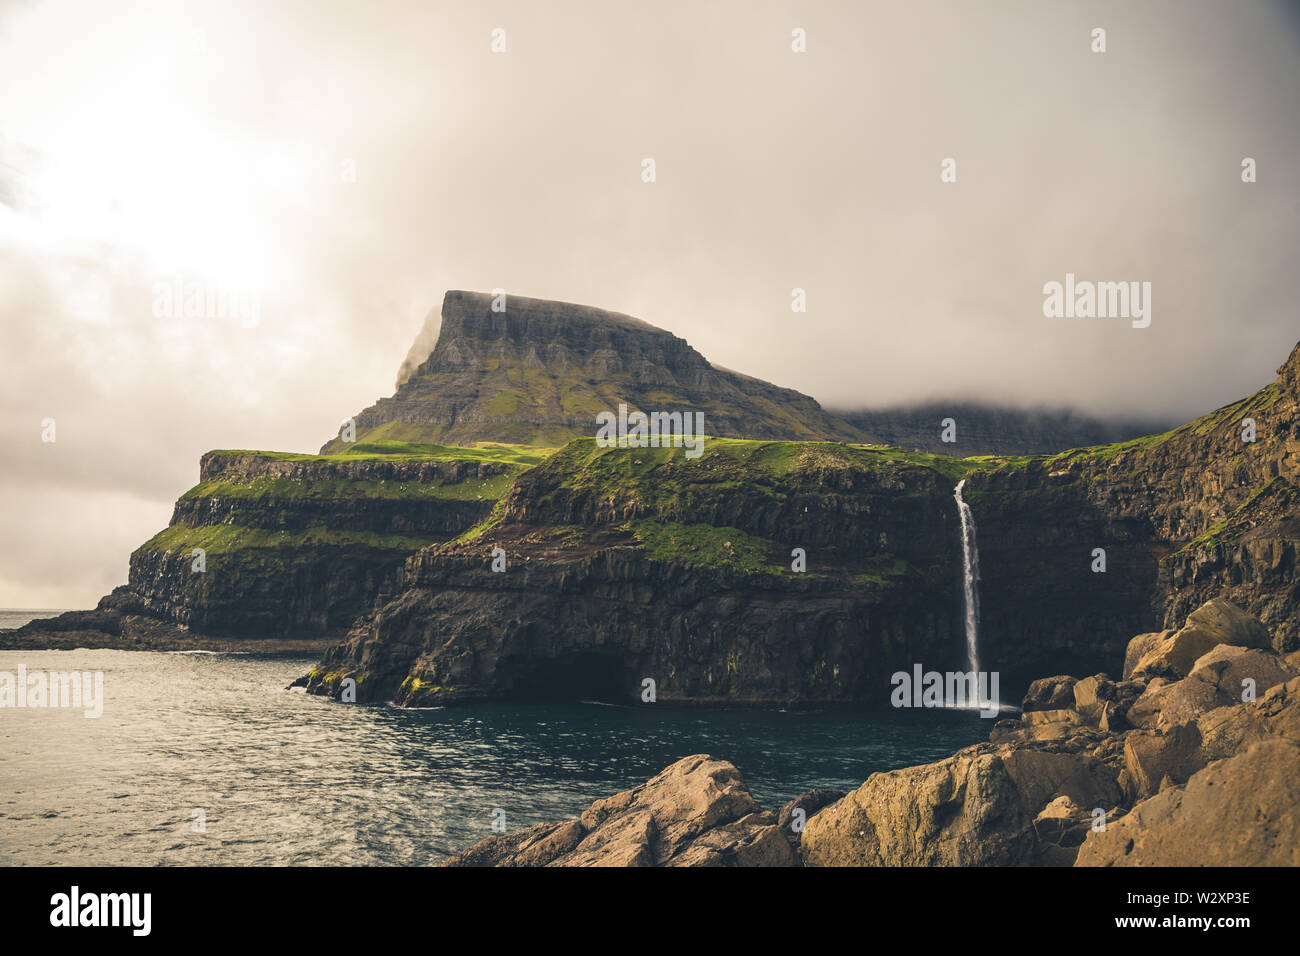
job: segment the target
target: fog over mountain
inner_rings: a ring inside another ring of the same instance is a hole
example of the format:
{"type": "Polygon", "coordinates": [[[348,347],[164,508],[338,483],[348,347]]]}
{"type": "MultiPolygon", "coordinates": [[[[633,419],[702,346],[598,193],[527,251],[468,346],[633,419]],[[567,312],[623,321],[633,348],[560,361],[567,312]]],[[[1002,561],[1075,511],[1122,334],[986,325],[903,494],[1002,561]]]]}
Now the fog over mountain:
{"type": "Polygon", "coordinates": [[[659,3],[648,7],[594,4],[210,1],[97,4],[82,0],[0,1],[0,332],[6,347],[0,385],[0,607],[83,607],[125,579],[127,553],[168,521],[174,498],[195,481],[198,455],[215,447],[314,451],[343,418],[393,393],[394,371],[420,362],[437,336],[437,308],[446,289],[502,290],[631,314],[685,339],[712,362],[807,394],[829,409],[898,408],[943,398],[995,406],[1063,408],[1099,419],[1185,421],[1271,381],[1297,337],[1294,266],[1300,247],[1298,203],[1300,18],[1294,4],[1185,2],[1057,4],[659,3]],[[1043,316],[1044,283],[1080,280],[1151,282],[1151,322],[1043,316]],[[256,298],[256,314],[190,317],[159,307],[159,286],[179,282],[256,298]],[[807,53],[791,51],[793,29],[806,30],[807,53]],[[791,312],[793,289],[806,290],[807,312],[791,312]],[[1093,29],[1106,29],[1106,52],[1091,52],[1093,29]],[[1257,182],[1242,182],[1242,159],[1255,159],[1257,182]],[[493,29],[505,29],[506,52],[491,52],[493,29]],[[944,159],[955,159],[956,182],[940,181],[944,159]],[[643,159],[655,159],[656,182],[642,181],[643,159]],[[41,441],[51,418],[58,440],[41,441]]]}

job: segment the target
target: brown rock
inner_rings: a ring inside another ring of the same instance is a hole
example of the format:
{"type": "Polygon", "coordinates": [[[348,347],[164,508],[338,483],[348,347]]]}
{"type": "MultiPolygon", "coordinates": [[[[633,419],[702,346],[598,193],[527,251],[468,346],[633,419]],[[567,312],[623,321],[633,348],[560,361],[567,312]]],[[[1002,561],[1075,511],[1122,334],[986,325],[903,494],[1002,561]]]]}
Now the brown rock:
{"type": "Polygon", "coordinates": [[[1020,719],[1021,727],[1026,740],[1058,740],[1069,736],[1078,728],[1084,726],[1084,721],[1075,710],[1061,709],[1025,712],[1020,719]]]}
{"type": "Polygon", "coordinates": [[[1090,832],[1079,852],[1075,866],[1300,866],[1300,820],[1294,783],[1300,776],[1300,745],[1276,739],[1256,744],[1246,752],[1212,764],[1194,774],[1184,786],[1174,786],[1138,804],[1128,815],[1108,826],[1105,832],[1090,832]]]}
{"type": "Polygon", "coordinates": [[[1214,598],[1189,615],[1184,629],[1193,628],[1202,631],[1215,638],[1215,643],[1264,649],[1270,649],[1272,645],[1270,634],[1258,619],[1225,598],[1214,598]]]}
{"type": "Polygon", "coordinates": [[[596,801],[576,820],[558,824],[542,824],[519,833],[490,837],[448,861],[450,866],[798,866],[797,856],[778,827],[775,813],[761,811],[745,786],[741,773],[731,764],[702,754],[678,761],[639,787],[596,801]]]}
{"type": "Polygon", "coordinates": [[[1092,757],[1051,750],[1052,745],[1027,747],[976,745],[936,763],[873,775],[860,787],[809,820],[800,849],[805,865],[828,866],[1016,865],[1058,861],[1043,858],[1033,822],[1047,804],[1064,794],[1080,807],[1113,806],[1121,796],[1112,772],[1092,757]]]}
{"type": "Polygon", "coordinates": [[[802,837],[803,827],[816,813],[845,796],[843,791],[827,788],[817,788],[804,793],[785,804],[778,813],[777,826],[791,843],[793,848],[797,849],[802,837]],[[803,810],[802,823],[799,829],[795,829],[795,810],[803,810]]]}
{"type": "Polygon", "coordinates": [[[1300,674],[1274,651],[1226,645],[1219,645],[1196,661],[1189,678],[1202,680],[1215,686],[1224,703],[1243,701],[1243,693],[1249,680],[1253,689],[1253,699],[1258,699],[1273,687],[1283,683],[1300,674]]]}
{"type": "Polygon", "coordinates": [[[1255,743],[1269,739],[1278,738],[1300,744],[1300,676],[1284,684],[1273,687],[1258,701],[1246,704],[1234,704],[1218,708],[1201,715],[1196,722],[1202,739],[1202,749],[1208,761],[1222,759],[1243,751],[1255,743]]]}
{"type": "Polygon", "coordinates": [[[1024,712],[1062,709],[1072,707],[1074,702],[1072,690],[1076,682],[1076,678],[1066,675],[1059,675],[1053,677],[1041,678],[1032,682],[1022,701],[1021,708],[1024,712]]]}
{"type": "Polygon", "coordinates": [[[1139,661],[1158,643],[1175,633],[1172,629],[1158,632],[1151,632],[1138,635],[1131,639],[1127,647],[1122,673],[1123,679],[1128,680],[1131,676],[1139,661]]]}
{"type": "Polygon", "coordinates": [[[1137,726],[1163,730],[1190,721],[1211,710],[1241,702],[1246,680],[1254,681],[1254,692],[1258,695],[1296,675],[1274,651],[1219,644],[1195,662],[1188,677],[1171,683],[1156,680],[1130,709],[1130,722],[1137,726]]]}
{"type": "Polygon", "coordinates": [[[1099,674],[1083,679],[1075,683],[1073,688],[1074,708],[1085,720],[1094,723],[1099,721],[1106,703],[1115,699],[1116,693],[1116,684],[1107,674],[1099,674]]]}
{"type": "Polygon", "coordinates": [[[1148,680],[1157,676],[1175,680],[1187,677],[1199,658],[1221,644],[1265,649],[1271,647],[1268,632],[1259,621],[1224,598],[1216,598],[1190,614],[1183,628],[1151,644],[1134,666],[1130,674],[1132,678],[1148,680]]]}
{"type": "Polygon", "coordinates": [[[1127,776],[1133,787],[1132,799],[1143,799],[1157,793],[1166,779],[1172,784],[1183,784],[1192,774],[1204,767],[1206,762],[1200,748],[1201,740],[1199,731],[1194,723],[1175,727],[1166,733],[1134,732],[1124,737],[1124,757],[1127,776]]]}

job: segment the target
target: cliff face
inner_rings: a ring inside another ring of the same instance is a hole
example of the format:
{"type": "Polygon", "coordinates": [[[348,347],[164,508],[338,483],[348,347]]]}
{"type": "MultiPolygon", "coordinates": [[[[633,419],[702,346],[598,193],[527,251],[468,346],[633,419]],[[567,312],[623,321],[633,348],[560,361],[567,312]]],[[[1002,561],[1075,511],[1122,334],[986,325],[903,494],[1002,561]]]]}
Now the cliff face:
{"type": "Polygon", "coordinates": [[[1295,561],[1300,538],[1296,491],[1300,473],[1300,345],[1272,383],[1251,396],[1166,433],[1123,443],[1010,463],[972,478],[969,498],[978,519],[984,553],[986,631],[991,641],[1053,618],[1052,609],[1088,610],[1095,620],[1088,627],[1059,621],[1067,645],[1096,641],[1096,614],[1137,631],[1169,626],[1212,597],[1225,596],[1259,617],[1276,636],[1281,650],[1300,646],[1300,584],[1295,561]],[[1107,572],[1092,572],[1093,548],[1106,549],[1107,572]],[[1254,421],[1255,442],[1243,441],[1246,418],[1254,421]]]}
{"type": "MultiPolygon", "coordinates": [[[[632,317],[574,304],[509,296],[503,313],[492,311],[492,295],[450,290],[444,299],[440,332],[433,351],[398,388],[395,395],[381,400],[355,417],[358,441],[385,439],[462,445],[482,441],[553,446],[596,433],[596,414],[627,404],[632,410],[703,412],[707,434],[732,437],[862,441],[867,437],[851,425],[824,412],[812,397],[713,366],[684,340],[632,317]]],[[[343,451],[347,445],[336,437],[322,448],[323,454],[343,451]]]]}
{"type": "Polygon", "coordinates": [[[406,592],[359,623],[313,673],[308,683],[315,692],[334,693],[345,675],[359,680],[361,699],[427,703],[519,696],[632,698],[645,678],[654,678],[661,700],[885,706],[889,673],[918,664],[942,670],[962,668],[960,549],[952,487],[963,476],[977,525],[981,567],[981,658],[1011,693],[1045,670],[1092,672],[1122,653],[1129,636],[1179,619],[1210,595],[1222,592],[1266,621],[1283,651],[1298,642],[1295,496],[1300,433],[1296,388],[1299,348],[1273,383],[1252,396],[1165,434],[1051,456],[955,459],[878,448],[789,442],[710,442],[703,458],[690,463],[670,449],[596,449],[591,441],[577,441],[519,479],[489,520],[454,544],[426,548],[408,562],[406,592]],[[790,550],[807,548],[809,573],[790,572],[790,550]],[[501,574],[489,569],[492,548],[504,550],[510,566],[501,574]],[[1242,441],[1243,418],[1255,422],[1256,442],[1242,441]]]}
{"type": "Polygon", "coordinates": [[[456,536],[484,517],[524,465],[485,458],[443,459],[427,455],[367,455],[364,449],[356,456],[323,457],[252,452],[210,452],[201,459],[200,483],[177,501],[169,527],[131,554],[128,585],[114,593],[109,603],[114,609],[183,625],[196,632],[260,638],[340,633],[378,597],[395,592],[401,583],[404,560],[422,546],[456,536]]]}
{"type": "Polygon", "coordinates": [[[519,478],[488,521],[457,542],[426,548],[407,563],[406,591],[357,625],[310,676],[310,690],[335,694],[346,675],[358,680],[359,699],[428,704],[503,698],[635,700],[649,677],[660,701],[880,706],[890,673],[919,661],[946,669],[963,663],[957,514],[951,488],[964,467],[949,460],[826,443],[711,441],[703,457],[688,461],[678,449],[601,449],[581,439],[519,478]],[[806,572],[791,570],[796,547],[806,553],[806,572]],[[505,571],[492,571],[493,549],[505,552],[505,571]]]}

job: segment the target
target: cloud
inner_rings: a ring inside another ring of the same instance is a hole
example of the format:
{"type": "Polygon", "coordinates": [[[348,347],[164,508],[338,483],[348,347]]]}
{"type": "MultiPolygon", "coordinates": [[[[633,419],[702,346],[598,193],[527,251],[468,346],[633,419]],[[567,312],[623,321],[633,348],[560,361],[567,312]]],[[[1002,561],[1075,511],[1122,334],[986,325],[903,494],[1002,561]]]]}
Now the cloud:
{"type": "MultiPolygon", "coordinates": [[[[120,508],[131,528],[103,540],[143,542],[166,518],[166,505],[196,479],[198,454],[218,446],[313,451],[348,417],[391,391],[394,371],[429,347],[427,316],[450,287],[579,301],[638,316],[681,335],[716,363],[811,393],[828,406],[889,406],[937,397],[1072,407],[1089,414],[1189,418],[1265,383],[1296,339],[1292,275],[1300,238],[1294,191],[1300,134],[1292,93],[1300,84],[1296,17],[1283,4],[902,4],[868,10],[857,3],[559,4],[220,2],[0,4],[0,331],[7,345],[0,385],[0,491],[57,524],[120,508]],[[1069,272],[1091,279],[1152,281],[1152,328],[1043,318],[1041,287],[1069,272]],[[262,320],[254,329],[216,317],[176,322],[153,314],[157,284],[181,279],[256,291],[262,320]],[[39,442],[43,418],[57,418],[57,446],[39,442]],[[807,289],[808,313],[790,312],[791,288],[807,289]],[[1089,51],[1090,30],[1108,29],[1107,53],[1089,51]],[[807,29],[808,53],[790,52],[792,27],[807,29]],[[1244,156],[1258,160],[1259,182],[1240,182],[1244,156]],[[507,29],[507,53],[490,52],[490,30],[507,29]],[[939,182],[943,158],[957,159],[957,183],[939,182]],[[642,158],[656,158],[658,182],[640,181],[642,158]]],[[[13,523],[5,548],[20,556],[0,579],[0,604],[87,603],[125,560],[99,547],[60,553],[63,586],[50,583],[54,535],[13,523]]]]}

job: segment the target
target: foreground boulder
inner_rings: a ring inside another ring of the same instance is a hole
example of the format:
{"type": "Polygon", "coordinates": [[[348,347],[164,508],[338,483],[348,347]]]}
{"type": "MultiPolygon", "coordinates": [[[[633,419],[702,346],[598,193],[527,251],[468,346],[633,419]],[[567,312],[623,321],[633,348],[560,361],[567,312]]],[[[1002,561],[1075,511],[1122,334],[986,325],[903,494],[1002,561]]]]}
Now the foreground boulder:
{"type": "Polygon", "coordinates": [[[1153,642],[1152,635],[1140,635],[1131,642],[1126,658],[1131,659],[1137,651],[1140,655],[1127,677],[1142,680],[1160,677],[1176,681],[1189,675],[1198,659],[1219,645],[1271,649],[1272,643],[1268,632],[1259,621],[1226,599],[1215,598],[1189,615],[1183,628],[1172,633],[1166,632],[1153,642]]]}
{"type": "Polygon", "coordinates": [[[1220,760],[1241,752],[1258,742],[1278,738],[1300,745],[1300,676],[1284,684],[1272,688],[1257,702],[1240,706],[1230,705],[1207,712],[1197,719],[1196,725],[1201,738],[1201,749],[1206,761],[1220,760]]]}
{"type": "Polygon", "coordinates": [[[790,844],[777,825],[776,814],[758,807],[735,765],[704,755],[696,755],[678,761],[641,786],[593,803],[577,820],[537,826],[511,834],[489,837],[446,862],[447,866],[789,866],[799,864],[790,844]]]}
{"type": "Polygon", "coordinates": [[[936,763],[871,775],[863,785],[807,822],[800,853],[806,866],[916,866],[1027,865],[1069,862],[1073,858],[1043,853],[1037,828],[1051,831],[1050,844],[1069,843],[1064,834],[1077,832],[1078,808],[1099,808],[1108,813],[1122,798],[1115,771],[1094,756],[1043,745],[1032,749],[984,744],[972,746],[936,763]],[[1069,798],[1043,814],[1059,797],[1069,798]]]}
{"type": "Polygon", "coordinates": [[[1108,825],[1105,831],[1088,832],[1075,864],[1082,866],[1300,866],[1300,816],[1297,812],[1293,781],[1300,779],[1300,746],[1278,739],[1258,743],[1245,752],[1215,763],[1191,776],[1185,786],[1172,787],[1136,805],[1126,817],[1108,825]]]}
{"type": "Polygon", "coordinates": [[[1186,678],[1174,682],[1155,677],[1128,710],[1127,719],[1134,726],[1165,730],[1184,724],[1213,709],[1250,701],[1297,675],[1296,669],[1273,650],[1219,644],[1194,661],[1186,678]]]}

